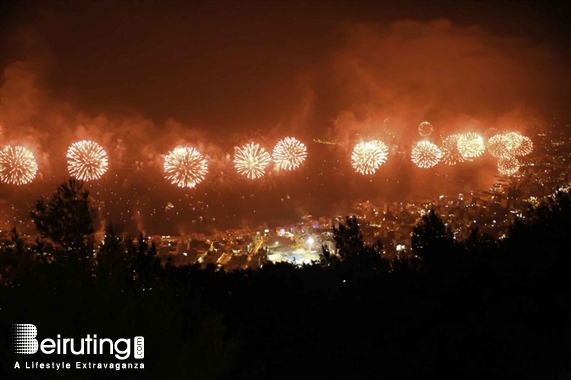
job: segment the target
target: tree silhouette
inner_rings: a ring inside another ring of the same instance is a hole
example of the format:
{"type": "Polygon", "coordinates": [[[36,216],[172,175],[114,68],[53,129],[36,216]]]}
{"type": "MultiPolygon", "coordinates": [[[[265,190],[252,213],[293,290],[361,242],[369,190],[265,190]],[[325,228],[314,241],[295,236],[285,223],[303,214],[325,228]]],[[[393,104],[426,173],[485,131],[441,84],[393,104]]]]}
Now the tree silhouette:
{"type": "Polygon", "coordinates": [[[431,265],[433,262],[445,260],[449,254],[455,250],[455,246],[452,232],[449,227],[445,225],[440,217],[431,209],[422,217],[420,221],[413,229],[411,243],[414,254],[420,257],[427,265],[431,265]]]}
{"type": "Polygon", "coordinates": [[[358,219],[354,216],[347,216],[345,223],[341,223],[333,228],[333,236],[335,243],[337,255],[333,255],[326,246],[322,246],[321,264],[327,266],[338,266],[341,264],[343,273],[350,274],[352,279],[356,282],[360,282],[364,279],[369,280],[380,272],[388,269],[390,265],[388,261],[383,260],[382,256],[384,247],[382,243],[378,241],[371,245],[365,243],[363,237],[358,219]]]}
{"type": "Polygon", "coordinates": [[[506,238],[502,243],[503,249],[510,257],[534,272],[542,271],[547,273],[551,271],[559,271],[571,265],[571,256],[568,249],[571,245],[571,195],[568,190],[559,189],[538,205],[530,205],[526,215],[516,220],[510,227],[506,238]]]}
{"type": "Polygon", "coordinates": [[[133,243],[133,239],[129,239],[130,242],[127,247],[128,253],[132,259],[131,267],[134,278],[141,288],[145,289],[153,287],[161,271],[161,261],[157,254],[156,244],[153,240],[150,245],[141,232],[136,240],[136,244],[133,243]]]}
{"type": "Polygon", "coordinates": [[[333,228],[333,235],[336,246],[336,251],[341,258],[345,260],[349,260],[359,255],[364,250],[365,246],[363,239],[363,237],[358,220],[355,216],[347,216],[344,224],[340,223],[338,226],[333,228]]]}
{"type": "Polygon", "coordinates": [[[72,178],[57,187],[56,191],[49,201],[42,198],[38,199],[34,208],[31,212],[31,216],[38,232],[43,239],[48,239],[61,247],[59,259],[85,262],[89,260],[93,247],[94,222],[96,217],[96,210],[90,203],[89,192],[83,189],[83,182],[72,178]]]}
{"type": "Polygon", "coordinates": [[[107,223],[105,230],[105,235],[103,241],[99,246],[97,254],[97,261],[96,274],[99,279],[108,283],[113,283],[120,289],[126,288],[130,282],[130,269],[133,260],[127,253],[126,245],[121,235],[117,233],[116,228],[112,223],[107,223]]]}
{"type": "Polygon", "coordinates": [[[13,286],[18,277],[22,277],[34,271],[37,263],[31,251],[26,249],[24,241],[15,226],[10,231],[10,233],[6,240],[0,240],[0,285],[8,285],[13,286]]]}
{"type": "Polygon", "coordinates": [[[473,227],[470,232],[470,234],[464,242],[464,246],[467,252],[472,256],[478,259],[489,258],[490,255],[497,251],[499,247],[497,241],[493,237],[488,234],[482,232],[479,227],[473,227]]]}

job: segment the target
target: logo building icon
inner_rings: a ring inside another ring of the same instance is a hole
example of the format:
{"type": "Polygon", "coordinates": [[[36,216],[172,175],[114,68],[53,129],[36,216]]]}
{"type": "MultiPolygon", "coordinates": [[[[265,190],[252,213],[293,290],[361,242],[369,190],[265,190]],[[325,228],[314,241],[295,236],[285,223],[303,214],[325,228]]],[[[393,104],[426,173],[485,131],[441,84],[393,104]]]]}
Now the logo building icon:
{"type": "Polygon", "coordinates": [[[38,350],[38,341],[35,339],[37,335],[37,329],[35,325],[31,324],[13,324],[13,346],[15,353],[22,354],[35,354],[38,350]]]}

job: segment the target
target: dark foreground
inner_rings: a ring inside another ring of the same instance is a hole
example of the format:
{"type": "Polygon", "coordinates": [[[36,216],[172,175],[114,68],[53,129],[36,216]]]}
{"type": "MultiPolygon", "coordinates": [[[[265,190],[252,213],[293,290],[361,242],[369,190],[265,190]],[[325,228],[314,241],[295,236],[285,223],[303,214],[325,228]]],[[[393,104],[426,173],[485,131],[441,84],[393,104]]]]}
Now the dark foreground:
{"type": "Polygon", "coordinates": [[[48,264],[14,244],[2,248],[1,324],[1,365],[5,378],[262,379],[316,378],[323,379],[487,379],[496,378],[571,379],[571,259],[569,254],[571,223],[569,195],[562,195],[555,203],[532,212],[527,220],[514,226],[506,240],[494,241],[475,233],[473,240],[460,243],[451,241],[444,235],[423,235],[415,248],[420,257],[387,261],[377,254],[379,248],[363,245],[357,229],[335,230],[340,257],[325,257],[320,264],[298,268],[287,265],[265,265],[261,270],[226,273],[212,268],[161,266],[148,250],[127,246],[130,256],[107,252],[95,266],[72,262],[68,256],[54,254],[56,260],[48,264]],[[144,360],[130,357],[123,362],[144,363],[144,369],[73,369],[78,360],[84,363],[122,363],[112,355],[17,355],[12,348],[11,326],[17,322],[37,325],[39,339],[61,337],[82,338],[88,334],[115,339],[143,336],[145,340],[144,360]],[[70,362],[72,370],[23,369],[25,363],[70,362]],[[14,370],[16,361],[23,368],[14,370]]]}

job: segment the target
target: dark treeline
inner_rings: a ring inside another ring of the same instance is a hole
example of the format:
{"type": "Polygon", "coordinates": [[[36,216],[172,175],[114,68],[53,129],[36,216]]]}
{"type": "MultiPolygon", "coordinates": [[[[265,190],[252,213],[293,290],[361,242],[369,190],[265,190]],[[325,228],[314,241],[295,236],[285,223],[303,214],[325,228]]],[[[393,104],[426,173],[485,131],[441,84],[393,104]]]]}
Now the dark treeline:
{"type": "Polygon", "coordinates": [[[570,346],[571,342],[571,194],[562,189],[533,207],[512,225],[504,238],[497,240],[475,229],[466,241],[456,241],[451,231],[432,210],[423,216],[413,231],[411,255],[385,260],[382,245],[364,243],[358,219],[350,217],[333,229],[337,252],[323,251],[322,260],[314,265],[265,264],[261,269],[226,272],[209,267],[161,265],[154,246],[141,236],[126,240],[116,226],[108,225],[104,242],[94,251],[94,223],[97,216],[81,183],[71,180],[60,185],[51,199],[40,199],[31,213],[39,234],[33,246],[26,245],[15,228],[2,246],[0,271],[1,364],[6,378],[268,379],[316,378],[321,379],[493,379],[562,379],[571,377],[570,346]],[[122,362],[111,355],[23,355],[13,353],[10,329],[13,323],[32,323],[38,327],[38,339],[57,336],[81,339],[89,334],[115,339],[145,336],[145,360],[128,358],[127,362],[144,362],[145,370],[38,370],[14,369],[14,362],[122,362]]]}

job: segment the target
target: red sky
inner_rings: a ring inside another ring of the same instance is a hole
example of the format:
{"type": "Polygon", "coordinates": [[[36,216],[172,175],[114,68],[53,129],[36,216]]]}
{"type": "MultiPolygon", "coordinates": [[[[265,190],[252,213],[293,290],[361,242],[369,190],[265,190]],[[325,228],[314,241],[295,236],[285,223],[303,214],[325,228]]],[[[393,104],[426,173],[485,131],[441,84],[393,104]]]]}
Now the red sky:
{"type": "MultiPolygon", "coordinates": [[[[2,185],[2,211],[15,202],[21,210],[43,193],[50,193],[66,175],[65,150],[77,139],[96,139],[110,154],[109,178],[97,188],[102,199],[115,192],[113,204],[135,199],[147,206],[125,205],[132,212],[143,211],[136,224],[148,230],[163,223],[155,212],[152,224],[147,214],[173,201],[182,215],[200,216],[195,204],[219,204],[217,213],[206,210],[204,215],[236,213],[236,219],[263,216],[283,219],[340,208],[347,200],[370,197],[394,198],[438,195],[440,191],[488,186],[494,167],[486,161],[467,170],[419,171],[394,155],[373,178],[363,178],[352,172],[348,158],[354,142],[364,138],[381,138],[387,127],[394,133],[393,148],[406,151],[420,138],[416,128],[421,121],[430,120],[438,133],[494,128],[516,130],[528,134],[547,126],[553,117],[568,118],[571,87],[568,18],[560,2],[504,1],[376,1],[124,2],[3,2],[0,64],[2,145],[19,144],[29,147],[38,159],[39,175],[26,189],[2,185]],[[294,136],[308,144],[308,158],[304,169],[290,176],[276,175],[257,184],[245,184],[232,173],[229,159],[236,146],[255,140],[270,150],[281,137],[294,136]],[[179,189],[161,181],[161,166],[165,154],[179,144],[191,144],[210,158],[210,177],[197,189],[179,189]],[[334,146],[314,143],[313,138],[339,142],[334,146]],[[445,183],[439,175],[449,175],[445,183]]],[[[185,223],[181,215],[171,225],[185,223]]]]}

